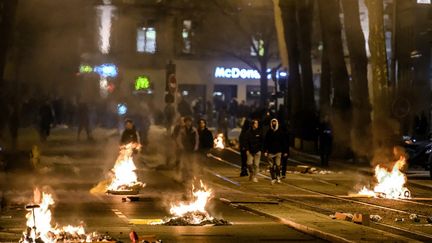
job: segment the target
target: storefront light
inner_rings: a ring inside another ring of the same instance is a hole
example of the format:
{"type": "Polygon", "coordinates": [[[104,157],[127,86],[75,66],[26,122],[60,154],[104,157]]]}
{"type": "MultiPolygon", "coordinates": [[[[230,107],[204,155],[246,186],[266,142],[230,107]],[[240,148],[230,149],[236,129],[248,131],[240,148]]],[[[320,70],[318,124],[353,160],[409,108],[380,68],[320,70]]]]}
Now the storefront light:
{"type": "Polygon", "coordinates": [[[116,65],[108,63],[109,64],[104,64],[94,67],[94,72],[98,73],[100,76],[105,77],[115,77],[119,74],[118,73],[116,65]]]}

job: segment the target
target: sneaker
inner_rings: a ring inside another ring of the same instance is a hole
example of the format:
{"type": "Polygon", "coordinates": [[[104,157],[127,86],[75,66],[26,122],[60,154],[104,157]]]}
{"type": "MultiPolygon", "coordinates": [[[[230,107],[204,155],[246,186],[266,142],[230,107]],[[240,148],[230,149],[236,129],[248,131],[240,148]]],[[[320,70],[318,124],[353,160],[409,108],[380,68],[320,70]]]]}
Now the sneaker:
{"type": "Polygon", "coordinates": [[[241,172],[240,175],[240,177],[248,176],[248,173],[246,172],[241,172]]]}
{"type": "Polygon", "coordinates": [[[284,174],[281,178],[281,179],[285,179],[286,177],[284,174]]]}
{"type": "Polygon", "coordinates": [[[273,180],[272,178],[271,183],[273,186],[276,182],[276,180],[274,179],[273,180]]]}
{"type": "Polygon", "coordinates": [[[279,177],[277,179],[277,183],[280,184],[281,184],[281,181],[279,177]]]}
{"type": "Polygon", "coordinates": [[[258,183],[258,179],[255,177],[251,180],[256,183],[257,181],[258,183]]]}

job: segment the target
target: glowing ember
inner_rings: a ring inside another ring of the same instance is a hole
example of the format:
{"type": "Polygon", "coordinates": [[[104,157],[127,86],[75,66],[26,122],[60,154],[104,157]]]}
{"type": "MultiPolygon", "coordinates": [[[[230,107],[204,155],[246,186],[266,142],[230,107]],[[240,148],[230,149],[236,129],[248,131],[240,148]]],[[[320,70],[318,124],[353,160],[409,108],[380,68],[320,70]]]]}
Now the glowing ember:
{"type": "Polygon", "coordinates": [[[214,147],[218,149],[224,149],[224,137],[222,133],[221,133],[219,134],[218,134],[216,138],[214,140],[214,147]]]}
{"type": "Polygon", "coordinates": [[[73,226],[69,225],[64,227],[52,226],[51,221],[51,211],[49,207],[55,204],[51,194],[43,192],[41,193],[37,187],[34,191],[34,198],[32,204],[25,206],[29,212],[26,216],[27,220],[26,224],[28,229],[23,234],[23,236],[20,242],[30,243],[35,242],[43,242],[47,243],[56,242],[63,242],[64,240],[82,242],[90,237],[91,234],[87,237],[83,226],[73,226]]]}
{"type": "Polygon", "coordinates": [[[401,170],[404,165],[405,165],[406,161],[404,157],[400,157],[400,158],[394,165],[391,171],[381,167],[379,165],[375,167],[375,177],[378,183],[372,191],[364,187],[360,190],[358,194],[363,195],[374,197],[382,197],[392,199],[410,198],[411,194],[409,190],[404,186],[407,180],[405,174],[401,170]]]}
{"type": "Polygon", "coordinates": [[[135,172],[136,168],[135,164],[134,164],[132,156],[134,149],[139,148],[140,144],[130,143],[129,144],[122,146],[120,150],[120,153],[112,170],[114,173],[114,177],[111,182],[106,189],[109,191],[131,191],[139,189],[146,185],[138,181],[137,176],[135,172]]]}

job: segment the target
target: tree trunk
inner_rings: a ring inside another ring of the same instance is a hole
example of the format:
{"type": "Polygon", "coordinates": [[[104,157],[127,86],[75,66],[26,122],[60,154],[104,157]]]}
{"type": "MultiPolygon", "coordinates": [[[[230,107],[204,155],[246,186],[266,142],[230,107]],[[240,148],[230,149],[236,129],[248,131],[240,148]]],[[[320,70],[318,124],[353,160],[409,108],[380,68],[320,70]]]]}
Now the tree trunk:
{"type": "Polygon", "coordinates": [[[380,0],[366,0],[366,4],[369,12],[369,44],[371,56],[370,58],[372,71],[373,99],[373,119],[372,123],[373,145],[376,153],[382,153],[390,148],[394,145],[391,143],[392,137],[396,129],[390,118],[390,109],[389,98],[388,81],[387,68],[386,47],[383,23],[383,2],[380,0]]]}
{"type": "Polygon", "coordinates": [[[299,31],[299,37],[298,41],[300,50],[300,57],[302,88],[302,98],[303,110],[310,112],[314,112],[315,110],[313,76],[311,56],[311,36],[312,30],[313,8],[313,1],[307,0],[297,0],[297,28],[299,31]]]}
{"type": "Polygon", "coordinates": [[[299,60],[299,49],[297,43],[296,9],[296,0],[284,0],[280,2],[280,5],[284,24],[285,38],[286,44],[288,51],[289,70],[288,85],[288,89],[290,101],[289,103],[291,107],[289,109],[289,113],[290,115],[292,132],[296,135],[300,134],[299,133],[299,127],[298,116],[300,113],[302,108],[301,99],[301,85],[300,81],[299,60]]]}
{"type": "Polygon", "coordinates": [[[370,153],[371,149],[370,143],[364,143],[370,139],[370,134],[371,116],[370,118],[371,108],[369,98],[367,71],[368,60],[366,54],[364,33],[361,28],[359,9],[359,5],[358,1],[352,0],[343,0],[342,2],[344,17],[345,30],[350,58],[351,73],[352,81],[352,90],[355,90],[351,94],[353,105],[353,128],[351,144],[355,153],[360,156],[366,156],[370,153]]]}
{"type": "Polygon", "coordinates": [[[267,62],[263,61],[261,61],[260,64],[260,95],[260,107],[263,108],[267,108],[268,100],[268,88],[267,69],[267,62]]]}
{"type": "Polygon", "coordinates": [[[397,78],[397,92],[396,101],[402,99],[410,101],[410,112],[405,114],[401,114],[400,120],[402,133],[405,134],[410,134],[412,131],[412,125],[413,116],[412,111],[413,101],[417,95],[412,90],[412,81],[414,78],[413,59],[411,57],[411,52],[415,49],[414,42],[414,37],[415,35],[413,26],[415,26],[415,17],[413,8],[415,7],[416,3],[412,1],[400,0],[394,0],[396,18],[394,18],[396,27],[394,31],[395,47],[394,51],[397,64],[396,68],[397,70],[396,76],[397,78]]]}
{"type": "Polygon", "coordinates": [[[4,70],[6,62],[9,44],[13,36],[13,27],[17,6],[19,0],[0,0],[0,11],[0,69],[0,87],[4,86],[3,85],[4,70]]]}
{"type": "Polygon", "coordinates": [[[331,100],[330,101],[332,83],[331,85],[331,76],[329,60],[328,53],[328,46],[327,48],[324,42],[323,47],[321,59],[321,67],[320,88],[320,113],[324,115],[325,114],[329,114],[330,112],[331,100]]]}
{"type": "Polygon", "coordinates": [[[334,141],[336,150],[333,152],[338,156],[345,156],[349,155],[351,123],[351,109],[349,78],[344,58],[343,48],[341,36],[341,25],[339,17],[339,0],[319,0],[318,3],[320,15],[320,19],[323,35],[323,41],[328,49],[328,55],[334,92],[333,101],[332,105],[333,109],[331,118],[334,129],[334,141]]]}

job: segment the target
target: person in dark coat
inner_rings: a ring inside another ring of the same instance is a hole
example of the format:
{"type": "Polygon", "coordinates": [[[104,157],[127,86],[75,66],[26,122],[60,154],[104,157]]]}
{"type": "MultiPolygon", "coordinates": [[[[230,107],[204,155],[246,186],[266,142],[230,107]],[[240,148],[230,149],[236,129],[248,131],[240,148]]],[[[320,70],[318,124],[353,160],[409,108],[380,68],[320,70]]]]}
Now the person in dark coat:
{"type": "Polygon", "coordinates": [[[250,128],[250,121],[246,119],[245,119],[243,123],[239,137],[239,145],[241,160],[241,168],[240,177],[247,176],[248,176],[247,165],[247,153],[246,155],[247,148],[246,135],[248,131],[250,128]]]}
{"type": "Polygon", "coordinates": [[[92,139],[90,127],[90,115],[89,108],[86,102],[80,102],[78,105],[77,113],[78,115],[78,123],[77,140],[80,140],[80,136],[81,132],[83,129],[86,131],[87,139],[90,140],[92,139]]]}
{"type": "Polygon", "coordinates": [[[213,148],[213,135],[211,131],[207,128],[206,120],[205,119],[201,119],[198,121],[198,125],[199,143],[199,149],[201,152],[205,152],[213,148]]]}
{"type": "Polygon", "coordinates": [[[271,182],[273,185],[276,181],[281,184],[280,178],[281,176],[280,172],[281,166],[281,160],[283,156],[287,156],[287,149],[288,151],[286,137],[283,131],[279,126],[279,123],[277,119],[273,118],[270,122],[270,127],[265,136],[264,145],[264,156],[267,157],[270,164],[271,182]]]}
{"type": "Polygon", "coordinates": [[[320,124],[319,129],[319,135],[320,149],[321,165],[324,166],[328,166],[329,158],[332,151],[333,135],[333,131],[331,125],[329,121],[329,117],[326,115],[323,120],[320,124]]]}
{"type": "Polygon", "coordinates": [[[39,110],[39,128],[40,140],[42,141],[46,141],[47,137],[50,135],[50,131],[51,125],[54,119],[52,108],[49,102],[45,101],[41,106],[39,110]]]}
{"type": "Polygon", "coordinates": [[[196,161],[197,152],[199,147],[199,135],[197,130],[192,124],[192,117],[184,117],[184,125],[180,132],[180,139],[183,149],[181,153],[180,167],[181,177],[183,182],[187,182],[199,173],[197,170],[197,166],[193,166],[196,161]]]}
{"type": "Polygon", "coordinates": [[[250,175],[249,180],[252,180],[254,182],[258,182],[257,175],[259,171],[259,166],[261,155],[263,148],[263,137],[261,129],[259,128],[259,124],[258,120],[254,119],[251,123],[251,129],[247,132],[246,137],[246,145],[247,163],[249,170],[250,175]]]}
{"type": "Polygon", "coordinates": [[[120,142],[121,145],[126,145],[130,143],[134,143],[139,144],[140,140],[139,134],[138,133],[132,120],[130,119],[126,119],[125,122],[125,129],[122,134],[120,142]]]}

